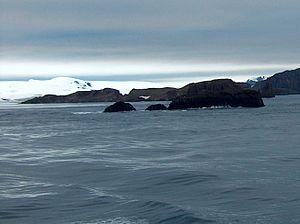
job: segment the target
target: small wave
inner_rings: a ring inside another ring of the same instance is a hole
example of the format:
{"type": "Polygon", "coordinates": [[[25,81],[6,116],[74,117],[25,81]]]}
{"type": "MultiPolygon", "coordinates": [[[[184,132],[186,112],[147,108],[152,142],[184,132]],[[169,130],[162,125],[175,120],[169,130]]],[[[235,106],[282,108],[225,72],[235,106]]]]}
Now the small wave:
{"type": "Polygon", "coordinates": [[[78,190],[83,191],[89,195],[89,198],[86,199],[90,199],[101,198],[114,199],[124,199],[124,197],[120,195],[114,194],[110,194],[108,191],[110,190],[106,189],[98,188],[94,187],[70,184],[60,184],[59,187],[65,188],[69,190],[73,190],[77,192],[78,190]]]}
{"type": "Polygon", "coordinates": [[[32,139],[48,138],[58,136],[61,134],[54,132],[51,133],[35,134],[31,134],[26,137],[28,137],[32,139]]]}
{"type": "Polygon", "coordinates": [[[213,106],[209,107],[202,107],[201,109],[207,110],[208,109],[212,110],[213,109],[229,109],[233,107],[230,106],[213,106]]]}
{"type": "Polygon", "coordinates": [[[149,220],[154,223],[162,223],[166,224],[181,223],[198,224],[203,223],[214,223],[215,221],[207,219],[197,217],[196,215],[189,211],[183,208],[170,204],[166,202],[156,201],[148,201],[141,204],[139,213],[149,217],[149,220]]]}
{"type": "Polygon", "coordinates": [[[90,194],[98,197],[107,197],[114,198],[123,199],[125,198],[119,195],[111,194],[110,194],[106,192],[105,191],[98,188],[86,187],[82,188],[86,190],[90,193],[90,194]]]}
{"type": "Polygon", "coordinates": [[[97,111],[95,112],[72,112],[72,114],[77,115],[83,115],[94,114],[98,114],[103,112],[101,111],[97,111]]]}
{"type": "Polygon", "coordinates": [[[184,173],[176,175],[171,174],[163,175],[162,178],[159,179],[155,178],[154,182],[156,182],[156,185],[160,186],[169,185],[181,185],[183,186],[196,184],[200,183],[214,180],[218,179],[218,176],[216,175],[205,174],[191,173],[184,173]]]}
{"type": "Polygon", "coordinates": [[[52,193],[48,192],[50,193],[24,193],[14,194],[16,193],[10,194],[0,194],[0,198],[1,197],[9,199],[13,199],[26,198],[34,198],[43,196],[56,195],[56,193],[52,193]]]}
{"type": "Polygon", "coordinates": [[[285,157],[281,159],[280,160],[280,161],[285,162],[299,162],[300,158],[300,157],[285,157]]]}
{"type": "Polygon", "coordinates": [[[146,224],[150,223],[143,219],[130,218],[124,217],[114,217],[116,218],[111,218],[103,220],[97,219],[99,220],[85,221],[78,221],[70,223],[71,224],[146,224]]]}
{"type": "Polygon", "coordinates": [[[4,133],[1,135],[6,136],[13,137],[17,137],[22,136],[22,134],[10,133],[4,133]]]}
{"type": "Polygon", "coordinates": [[[232,194],[232,193],[234,194],[239,192],[243,193],[245,192],[254,191],[255,189],[256,188],[244,187],[238,187],[236,188],[227,190],[220,192],[221,195],[232,194]]]}
{"type": "Polygon", "coordinates": [[[4,211],[0,211],[0,220],[5,220],[14,219],[28,217],[24,215],[18,215],[13,212],[4,211]]]}
{"type": "Polygon", "coordinates": [[[32,198],[51,195],[55,195],[58,193],[54,192],[48,190],[54,185],[48,183],[38,182],[31,179],[27,177],[13,174],[7,174],[5,175],[0,175],[0,179],[1,183],[0,188],[0,198],[16,199],[19,198],[32,198]]]}
{"type": "Polygon", "coordinates": [[[276,200],[274,199],[276,198],[271,198],[259,197],[253,197],[246,200],[252,201],[265,202],[276,200]]]}

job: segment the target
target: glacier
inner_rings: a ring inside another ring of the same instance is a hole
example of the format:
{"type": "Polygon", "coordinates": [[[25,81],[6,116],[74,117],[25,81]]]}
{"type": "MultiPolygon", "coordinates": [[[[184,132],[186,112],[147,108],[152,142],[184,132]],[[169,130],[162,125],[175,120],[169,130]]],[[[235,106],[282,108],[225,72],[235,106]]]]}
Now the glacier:
{"type": "Polygon", "coordinates": [[[85,91],[98,90],[106,88],[111,88],[118,89],[122,94],[126,94],[130,92],[133,88],[161,88],[164,86],[158,83],[141,81],[86,81],[79,79],[68,77],[58,77],[48,80],[37,80],[31,79],[27,81],[0,81],[0,103],[6,102],[20,102],[27,99],[48,94],[61,95],[65,95],[73,93],[79,91],[85,91]]]}

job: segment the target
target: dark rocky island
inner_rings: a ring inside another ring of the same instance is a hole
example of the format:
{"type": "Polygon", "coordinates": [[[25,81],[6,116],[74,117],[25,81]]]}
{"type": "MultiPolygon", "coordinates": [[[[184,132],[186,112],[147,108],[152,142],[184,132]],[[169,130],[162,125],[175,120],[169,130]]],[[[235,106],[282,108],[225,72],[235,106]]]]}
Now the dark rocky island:
{"type": "Polygon", "coordinates": [[[145,110],[151,111],[158,110],[167,110],[167,107],[165,105],[161,104],[156,104],[148,106],[145,110]]]}
{"type": "Polygon", "coordinates": [[[121,112],[132,111],[136,111],[136,109],[129,103],[127,103],[120,101],[121,102],[117,102],[112,105],[111,105],[106,108],[105,108],[104,112],[121,112]]]}
{"type": "Polygon", "coordinates": [[[281,72],[276,74],[271,77],[270,77],[265,80],[256,83],[253,87],[253,89],[258,91],[261,93],[262,97],[273,97],[276,95],[298,94],[300,94],[300,67],[299,69],[281,72]]]}
{"type": "Polygon", "coordinates": [[[67,95],[63,96],[51,95],[47,95],[40,97],[36,97],[26,101],[22,103],[24,104],[37,104],[58,103],[77,103],[98,102],[115,102],[123,100],[123,96],[118,90],[109,88],[107,88],[100,90],[84,91],[80,91],[67,95]]]}
{"type": "Polygon", "coordinates": [[[169,106],[168,110],[183,109],[196,108],[217,106],[246,107],[263,107],[264,105],[263,101],[259,92],[249,89],[244,89],[238,84],[229,79],[222,79],[216,80],[190,84],[179,90],[181,95],[172,100],[169,106]]]}

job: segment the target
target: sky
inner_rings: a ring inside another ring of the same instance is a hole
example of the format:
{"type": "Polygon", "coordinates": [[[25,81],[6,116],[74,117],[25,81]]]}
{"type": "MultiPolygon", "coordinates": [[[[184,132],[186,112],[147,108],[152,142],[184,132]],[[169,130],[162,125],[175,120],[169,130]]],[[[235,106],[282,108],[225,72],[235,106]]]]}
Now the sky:
{"type": "Polygon", "coordinates": [[[228,77],[238,81],[261,75],[271,75],[277,72],[300,67],[300,12],[300,0],[144,0],[0,0],[0,80],[25,80],[31,78],[44,79],[59,76],[75,77],[87,80],[134,81],[175,82],[203,80],[222,77],[228,77]]]}

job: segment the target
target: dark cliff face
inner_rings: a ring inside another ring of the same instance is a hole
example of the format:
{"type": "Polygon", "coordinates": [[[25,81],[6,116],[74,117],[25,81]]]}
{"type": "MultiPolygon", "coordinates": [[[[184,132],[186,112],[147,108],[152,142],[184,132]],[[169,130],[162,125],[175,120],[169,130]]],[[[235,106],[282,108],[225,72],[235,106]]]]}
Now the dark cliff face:
{"type": "Polygon", "coordinates": [[[180,96],[193,96],[202,94],[208,92],[217,92],[224,91],[232,93],[245,86],[246,84],[236,83],[229,79],[218,79],[220,80],[215,80],[195,83],[191,83],[179,89],[166,87],[167,88],[159,88],[139,89],[135,89],[131,90],[129,94],[124,96],[124,100],[132,102],[137,101],[170,101],[180,96]]]}
{"type": "Polygon", "coordinates": [[[177,89],[175,88],[165,87],[167,88],[159,88],[139,89],[132,89],[129,94],[124,96],[124,100],[127,101],[131,102],[144,101],[167,101],[176,97],[177,95],[177,89]]]}
{"type": "Polygon", "coordinates": [[[42,97],[37,97],[27,101],[23,102],[25,104],[33,104],[54,103],[76,103],[97,102],[114,102],[119,101],[123,99],[123,95],[117,90],[108,88],[101,90],[84,91],[80,91],[69,95],[63,96],[50,95],[46,95],[42,97]]]}
{"type": "Polygon", "coordinates": [[[268,80],[265,80],[261,82],[259,82],[254,85],[253,89],[260,92],[262,96],[262,97],[267,98],[275,97],[275,93],[273,87],[272,88],[272,83],[270,79],[266,79],[268,80]]]}
{"type": "Polygon", "coordinates": [[[276,95],[295,94],[300,94],[300,69],[296,69],[296,70],[287,71],[279,73],[276,74],[266,80],[259,82],[254,85],[253,89],[260,91],[263,97],[272,97],[276,95]]]}
{"type": "Polygon", "coordinates": [[[229,79],[219,79],[221,80],[206,81],[208,82],[193,83],[186,86],[181,89],[180,90],[181,95],[175,98],[170,104],[168,110],[180,109],[196,108],[217,106],[246,107],[260,107],[264,106],[260,93],[254,90],[246,89],[243,88],[238,84],[229,79]]]}
{"type": "Polygon", "coordinates": [[[241,90],[241,87],[236,83],[229,79],[216,79],[218,80],[207,81],[196,83],[192,83],[185,86],[180,89],[179,88],[179,92],[179,96],[185,95],[183,96],[191,96],[200,95],[208,93],[217,93],[221,92],[234,93],[241,90]]]}
{"type": "Polygon", "coordinates": [[[281,72],[283,73],[278,73],[273,76],[270,78],[272,85],[274,89],[288,89],[291,93],[295,92],[296,93],[300,93],[300,69],[296,69],[296,70],[281,72]]]}

